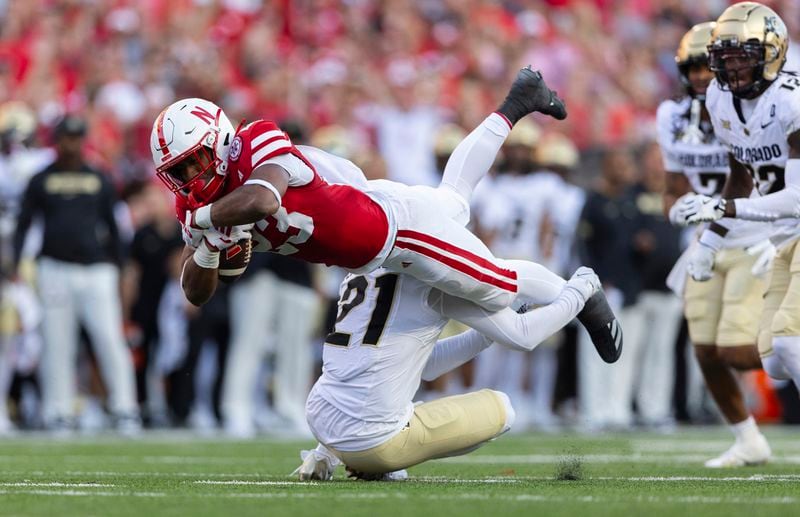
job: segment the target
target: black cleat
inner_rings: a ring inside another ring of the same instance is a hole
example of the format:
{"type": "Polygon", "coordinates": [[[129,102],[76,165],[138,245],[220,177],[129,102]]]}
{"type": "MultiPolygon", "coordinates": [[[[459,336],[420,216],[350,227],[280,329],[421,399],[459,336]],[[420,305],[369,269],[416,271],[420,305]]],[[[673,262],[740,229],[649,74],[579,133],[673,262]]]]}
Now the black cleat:
{"type": "Polygon", "coordinates": [[[563,100],[559,98],[555,92],[549,89],[539,71],[533,71],[529,65],[519,71],[515,80],[512,85],[508,94],[498,110],[502,114],[509,119],[512,125],[528,114],[535,112],[540,112],[560,120],[565,119],[567,115],[566,108],[563,100]]]}
{"type": "Polygon", "coordinates": [[[582,311],[577,315],[577,319],[581,322],[588,332],[593,343],[600,357],[607,363],[615,363],[621,355],[623,344],[623,335],[622,328],[607,301],[603,292],[599,291],[592,296],[586,303],[582,311]]]}

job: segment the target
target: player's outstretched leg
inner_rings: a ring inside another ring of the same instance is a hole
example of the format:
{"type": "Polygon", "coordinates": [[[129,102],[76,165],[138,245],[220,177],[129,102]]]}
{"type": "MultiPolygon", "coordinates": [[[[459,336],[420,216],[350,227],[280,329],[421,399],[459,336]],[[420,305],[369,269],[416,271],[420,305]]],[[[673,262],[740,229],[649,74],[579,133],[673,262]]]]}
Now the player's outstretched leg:
{"type": "Polygon", "coordinates": [[[603,292],[599,291],[592,296],[586,303],[583,310],[578,314],[577,318],[586,329],[600,357],[607,363],[613,363],[618,360],[622,352],[623,340],[622,328],[615,316],[603,292]]]}
{"type": "Polygon", "coordinates": [[[535,112],[539,112],[553,117],[559,120],[565,119],[567,115],[566,107],[564,101],[558,97],[554,91],[550,90],[539,71],[533,71],[529,65],[519,71],[515,80],[507,96],[497,111],[508,119],[512,125],[526,115],[535,112]]]}
{"type": "Polygon", "coordinates": [[[560,120],[566,118],[566,109],[563,101],[547,87],[539,71],[533,71],[529,66],[520,70],[505,99],[496,112],[491,114],[458,145],[449,158],[444,170],[441,185],[455,191],[462,199],[449,204],[446,198],[441,205],[444,211],[465,225],[468,221],[468,206],[475,186],[488,172],[511,129],[516,122],[526,115],[536,111],[550,115],[560,120]]]}

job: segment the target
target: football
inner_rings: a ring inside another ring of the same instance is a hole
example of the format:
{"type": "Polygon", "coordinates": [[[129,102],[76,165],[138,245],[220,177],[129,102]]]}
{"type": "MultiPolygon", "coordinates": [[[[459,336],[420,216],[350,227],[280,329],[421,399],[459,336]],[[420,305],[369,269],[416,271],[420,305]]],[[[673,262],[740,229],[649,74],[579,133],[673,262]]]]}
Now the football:
{"type": "Polygon", "coordinates": [[[253,245],[251,239],[242,239],[221,252],[218,273],[219,280],[226,283],[231,283],[238,279],[245,271],[251,259],[253,245]]]}

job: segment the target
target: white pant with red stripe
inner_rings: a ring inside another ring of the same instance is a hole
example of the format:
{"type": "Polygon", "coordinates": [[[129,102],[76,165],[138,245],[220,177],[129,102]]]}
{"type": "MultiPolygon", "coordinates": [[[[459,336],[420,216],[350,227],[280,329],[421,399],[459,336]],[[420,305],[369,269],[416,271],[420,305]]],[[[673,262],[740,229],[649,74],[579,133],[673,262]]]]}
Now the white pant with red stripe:
{"type": "Polygon", "coordinates": [[[464,227],[469,220],[469,199],[475,186],[488,171],[510,128],[498,115],[491,115],[460,144],[449,160],[440,187],[411,186],[384,180],[370,181],[370,195],[385,207],[392,229],[396,232],[396,242],[381,266],[397,273],[409,274],[449,294],[469,300],[490,311],[496,311],[509,306],[519,295],[523,301],[544,304],[550,304],[563,289],[564,280],[536,263],[518,260],[505,260],[496,258],[481,240],[464,227]]]}

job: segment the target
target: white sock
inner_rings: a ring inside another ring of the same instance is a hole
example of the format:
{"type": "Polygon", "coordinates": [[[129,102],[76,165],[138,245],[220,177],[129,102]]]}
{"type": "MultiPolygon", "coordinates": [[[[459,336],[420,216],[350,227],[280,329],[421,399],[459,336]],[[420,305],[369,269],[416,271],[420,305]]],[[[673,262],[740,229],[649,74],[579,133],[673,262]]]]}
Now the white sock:
{"type": "Polygon", "coordinates": [[[507,121],[500,115],[493,113],[488,117],[462,141],[458,145],[449,158],[444,170],[441,184],[451,187],[465,199],[469,201],[476,185],[488,172],[511,129],[507,121]]]}
{"type": "Polygon", "coordinates": [[[772,340],[773,348],[775,353],[780,359],[784,367],[791,377],[794,382],[796,387],[800,388],[800,336],[774,336],[772,340]]]}
{"type": "Polygon", "coordinates": [[[746,419],[738,423],[729,425],[738,442],[746,441],[760,434],[760,431],[752,415],[751,415],[746,419]]]}

